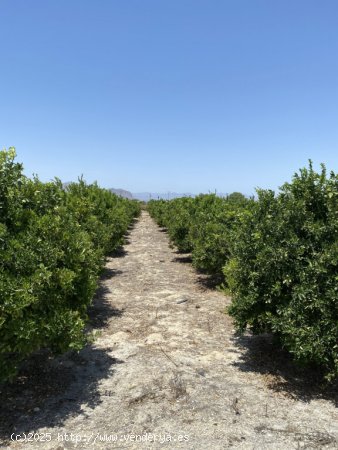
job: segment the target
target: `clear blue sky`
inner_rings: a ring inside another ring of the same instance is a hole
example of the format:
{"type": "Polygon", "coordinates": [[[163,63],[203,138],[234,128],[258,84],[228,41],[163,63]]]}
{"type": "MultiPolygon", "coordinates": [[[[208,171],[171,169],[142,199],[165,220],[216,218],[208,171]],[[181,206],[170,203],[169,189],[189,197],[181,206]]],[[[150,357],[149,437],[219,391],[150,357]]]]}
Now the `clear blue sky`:
{"type": "Polygon", "coordinates": [[[312,158],[316,166],[324,161],[330,170],[338,170],[338,1],[331,0],[0,0],[1,35],[0,48],[0,147],[15,146],[28,174],[37,173],[43,181],[58,176],[64,181],[74,180],[83,173],[88,182],[96,180],[104,187],[119,187],[134,191],[173,191],[194,193],[216,189],[222,192],[241,191],[250,195],[256,186],[276,188],[312,158]]]}

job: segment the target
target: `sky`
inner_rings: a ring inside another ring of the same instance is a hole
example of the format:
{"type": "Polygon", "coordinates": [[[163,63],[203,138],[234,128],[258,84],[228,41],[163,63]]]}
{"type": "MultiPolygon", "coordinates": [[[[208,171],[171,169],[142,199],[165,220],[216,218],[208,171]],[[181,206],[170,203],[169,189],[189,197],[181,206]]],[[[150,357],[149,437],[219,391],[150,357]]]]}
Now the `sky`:
{"type": "Polygon", "coordinates": [[[133,192],[186,192],[195,193],[213,191],[227,193],[239,191],[251,196],[256,187],[276,189],[312,159],[316,169],[323,161],[329,170],[338,170],[338,2],[333,0],[11,0],[0,0],[1,37],[0,44],[0,148],[14,146],[27,175],[37,174],[44,182],[55,177],[72,182],[82,175],[89,182],[97,181],[101,186],[127,189],[133,192]]]}

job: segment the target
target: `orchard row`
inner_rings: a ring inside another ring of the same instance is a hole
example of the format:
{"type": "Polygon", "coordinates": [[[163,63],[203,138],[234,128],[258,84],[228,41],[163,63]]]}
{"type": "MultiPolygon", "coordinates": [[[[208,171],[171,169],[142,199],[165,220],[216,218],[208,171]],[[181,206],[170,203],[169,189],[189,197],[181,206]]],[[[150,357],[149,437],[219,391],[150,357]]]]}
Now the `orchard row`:
{"type": "Polygon", "coordinates": [[[134,217],[139,214],[140,208],[137,202],[121,198],[104,189],[99,188],[96,184],[87,185],[82,179],[65,187],[59,180],[43,183],[37,177],[30,179],[23,175],[23,166],[16,161],[15,149],[0,152],[0,379],[8,379],[14,375],[20,362],[34,351],[47,347],[57,354],[72,349],[80,349],[87,340],[84,331],[87,315],[87,310],[97,287],[97,281],[105,262],[105,257],[123,244],[125,234],[134,217]]]}
{"type": "Polygon", "coordinates": [[[241,332],[249,328],[253,333],[272,333],[281,346],[288,350],[299,363],[320,366],[327,379],[332,380],[338,376],[338,174],[326,172],[325,165],[318,174],[310,163],[309,167],[301,170],[276,193],[270,190],[257,190],[257,198],[248,199],[237,192],[223,199],[214,195],[200,195],[194,198],[180,198],[169,201],[162,200],[149,202],[149,212],[159,225],[166,228],[173,244],[182,252],[191,252],[193,265],[198,269],[222,278],[222,287],[232,294],[232,302],[228,311],[233,316],[237,329],[241,332]]]}

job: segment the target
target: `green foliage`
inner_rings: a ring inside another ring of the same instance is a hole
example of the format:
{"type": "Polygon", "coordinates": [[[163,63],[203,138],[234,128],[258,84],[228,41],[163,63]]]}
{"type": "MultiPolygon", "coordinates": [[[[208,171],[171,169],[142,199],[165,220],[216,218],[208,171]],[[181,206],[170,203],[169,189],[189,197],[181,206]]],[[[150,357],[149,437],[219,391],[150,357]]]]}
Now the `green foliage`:
{"type": "Polygon", "coordinates": [[[38,178],[28,179],[22,173],[22,165],[15,162],[15,150],[0,151],[0,379],[8,379],[14,375],[20,361],[34,351],[46,346],[56,353],[81,348],[86,341],[84,330],[86,311],[96,289],[98,276],[103,265],[105,255],[123,243],[123,237],[134,216],[139,213],[139,204],[118,197],[96,185],[87,185],[82,179],[65,189],[59,180],[43,184],[38,178]]]}
{"type": "Polygon", "coordinates": [[[233,301],[229,311],[234,318],[238,329],[243,332],[248,326],[254,333],[273,332],[284,347],[301,363],[313,363],[324,368],[328,378],[332,379],[338,375],[338,245],[337,237],[338,229],[338,176],[331,172],[329,178],[323,165],[321,173],[316,173],[310,164],[309,169],[302,169],[299,174],[295,174],[292,182],[283,185],[278,195],[271,191],[258,190],[258,200],[250,212],[243,216],[241,225],[237,230],[233,243],[232,258],[225,267],[224,272],[233,295],[233,301]]]}
{"type": "Polygon", "coordinates": [[[200,195],[194,198],[181,198],[168,201],[152,201],[148,203],[148,210],[160,226],[166,227],[172,243],[182,252],[191,252],[194,267],[207,273],[221,276],[223,267],[229,258],[232,233],[238,222],[241,214],[252,202],[239,193],[224,198],[218,197],[214,194],[200,195]]]}
{"type": "Polygon", "coordinates": [[[189,233],[191,218],[193,212],[194,200],[191,198],[183,197],[185,198],[177,198],[171,201],[159,200],[160,201],[151,200],[148,204],[148,209],[150,213],[155,219],[159,225],[167,228],[171,241],[177,248],[181,252],[190,252],[192,247],[189,237],[189,233]]]}
{"type": "Polygon", "coordinates": [[[232,202],[238,203],[245,202],[246,200],[246,198],[242,193],[238,192],[233,192],[227,196],[227,199],[232,202]]]}
{"type": "Polygon", "coordinates": [[[160,227],[166,227],[167,220],[166,216],[169,202],[161,199],[162,200],[150,200],[147,204],[147,208],[146,208],[150,214],[155,220],[160,227]]]}
{"type": "Polygon", "coordinates": [[[233,234],[238,225],[241,216],[246,209],[250,207],[251,201],[247,199],[243,196],[222,198],[209,194],[196,197],[196,206],[194,218],[191,225],[189,234],[192,245],[192,259],[194,267],[207,273],[219,276],[223,275],[222,268],[228,260],[230,256],[233,237],[233,234]]]}
{"type": "Polygon", "coordinates": [[[336,379],[338,372],[338,176],[332,172],[328,175],[324,165],[320,173],[315,172],[310,161],[310,166],[295,174],[291,183],[285,183],[277,195],[271,190],[258,190],[258,201],[246,199],[241,193],[234,193],[222,199],[213,195],[201,195],[193,199],[186,198],[169,201],[153,201],[148,204],[149,212],[160,225],[167,228],[171,241],[181,250],[192,252],[193,266],[210,274],[224,274],[224,284],[232,294],[233,300],[228,312],[234,317],[238,331],[243,332],[248,328],[254,333],[272,332],[277,341],[294,356],[297,361],[303,364],[313,364],[322,368],[328,380],[336,379]]]}

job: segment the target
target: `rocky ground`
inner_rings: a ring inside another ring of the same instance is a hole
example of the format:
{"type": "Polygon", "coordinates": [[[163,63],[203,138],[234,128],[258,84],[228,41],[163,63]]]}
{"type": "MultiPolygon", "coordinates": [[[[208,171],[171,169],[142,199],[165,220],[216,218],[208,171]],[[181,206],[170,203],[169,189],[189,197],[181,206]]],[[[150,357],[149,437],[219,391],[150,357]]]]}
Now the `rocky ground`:
{"type": "Polygon", "coordinates": [[[338,449],[338,418],[336,389],[321,388],[316,374],[295,368],[287,356],[274,348],[268,336],[254,337],[235,337],[231,319],[224,313],[230,299],[208,285],[208,278],[193,271],[188,255],[181,255],[169,248],[167,234],[158,228],[144,211],[131,231],[123,253],[109,259],[90,313],[90,327],[97,334],[94,342],[79,353],[69,353],[53,360],[47,352],[41,352],[30,359],[22,369],[16,383],[0,387],[0,442],[4,448],[13,449],[108,449],[112,448],[149,449],[167,448],[176,449],[338,449]]]}

